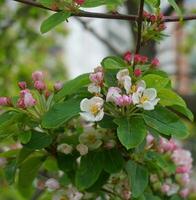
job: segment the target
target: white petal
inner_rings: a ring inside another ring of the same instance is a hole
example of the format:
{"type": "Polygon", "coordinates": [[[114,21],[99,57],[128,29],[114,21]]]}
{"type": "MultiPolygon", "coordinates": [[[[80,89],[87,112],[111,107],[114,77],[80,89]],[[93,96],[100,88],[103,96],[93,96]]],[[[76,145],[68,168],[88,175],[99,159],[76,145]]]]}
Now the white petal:
{"type": "Polygon", "coordinates": [[[140,97],[139,93],[133,93],[132,98],[132,100],[134,105],[139,103],[140,99],[140,97]]]}
{"type": "Polygon", "coordinates": [[[144,110],[153,110],[154,109],[154,105],[149,101],[145,101],[147,102],[144,102],[142,106],[144,110]]]}
{"type": "Polygon", "coordinates": [[[84,99],[80,102],[80,108],[83,112],[84,111],[88,112],[90,108],[90,100],[86,98],[84,99]]]}
{"type": "Polygon", "coordinates": [[[129,76],[125,76],[124,79],[124,87],[126,91],[127,94],[129,94],[132,84],[131,81],[131,77],[129,76]]]}
{"type": "Polygon", "coordinates": [[[124,77],[129,75],[129,70],[128,69],[125,69],[121,70],[117,73],[116,78],[121,82],[122,82],[124,77]]]}
{"type": "Polygon", "coordinates": [[[141,87],[145,89],[146,88],[146,84],[144,80],[139,81],[137,82],[137,86],[138,88],[141,87]]]}
{"type": "Polygon", "coordinates": [[[96,117],[93,115],[87,112],[81,112],[80,115],[84,120],[93,122],[96,121],[96,117]]]}
{"type": "Polygon", "coordinates": [[[95,120],[96,121],[101,121],[103,118],[104,114],[104,110],[102,108],[99,113],[96,115],[95,120]]]}
{"type": "Polygon", "coordinates": [[[122,95],[120,95],[121,91],[120,88],[116,87],[110,87],[107,94],[106,99],[107,102],[115,102],[116,98],[118,98],[118,97],[122,95]]]}
{"type": "Polygon", "coordinates": [[[151,100],[154,100],[156,98],[157,94],[157,93],[156,89],[152,88],[149,88],[145,90],[144,91],[143,95],[148,97],[150,101],[151,100]]]}
{"type": "Polygon", "coordinates": [[[154,106],[157,105],[157,104],[160,100],[160,98],[157,98],[151,101],[151,102],[154,106]]]}
{"type": "Polygon", "coordinates": [[[90,102],[91,106],[93,104],[100,104],[101,108],[103,106],[104,102],[104,100],[102,98],[98,97],[94,96],[96,97],[92,97],[90,100],[90,102]]]}
{"type": "Polygon", "coordinates": [[[100,86],[97,85],[93,83],[88,86],[88,91],[91,93],[100,93],[101,89],[100,86]]]}

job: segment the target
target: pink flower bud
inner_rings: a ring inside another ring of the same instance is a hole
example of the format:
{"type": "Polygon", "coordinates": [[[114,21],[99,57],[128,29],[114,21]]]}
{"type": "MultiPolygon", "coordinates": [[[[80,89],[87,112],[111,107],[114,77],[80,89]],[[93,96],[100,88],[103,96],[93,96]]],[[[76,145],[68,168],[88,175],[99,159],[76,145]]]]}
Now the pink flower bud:
{"type": "Polygon", "coordinates": [[[11,99],[7,97],[0,97],[0,106],[10,106],[11,104],[11,99]]]}
{"type": "Polygon", "coordinates": [[[74,0],[76,4],[77,3],[79,5],[81,5],[85,3],[85,0],[74,0]]]}
{"type": "Polygon", "coordinates": [[[27,83],[24,81],[20,81],[22,82],[18,82],[18,84],[19,88],[23,90],[27,88],[27,83]]]}
{"type": "Polygon", "coordinates": [[[144,63],[148,62],[148,58],[145,56],[140,56],[141,62],[142,64],[146,64],[144,63]]]}
{"type": "Polygon", "coordinates": [[[161,152],[166,152],[170,151],[171,152],[175,150],[176,148],[176,144],[173,139],[168,140],[166,139],[161,137],[160,139],[159,150],[161,152]]]}
{"type": "Polygon", "coordinates": [[[21,90],[20,95],[20,97],[17,103],[18,107],[25,109],[26,108],[34,106],[36,104],[36,100],[34,99],[32,95],[28,89],[24,89],[26,90],[21,90]]]}
{"type": "Polygon", "coordinates": [[[34,82],[34,86],[37,90],[41,92],[42,91],[46,89],[46,86],[44,82],[42,81],[37,80],[37,81],[34,82]]]}
{"type": "Polygon", "coordinates": [[[56,190],[60,188],[59,182],[55,179],[53,178],[48,179],[45,183],[45,185],[48,189],[52,190],[56,190]]]}
{"type": "Polygon", "coordinates": [[[54,85],[54,90],[57,91],[61,90],[63,86],[62,82],[56,82],[54,85]]]}
{"type": "Polygon", "coordinates": [[[153,24],[157,19],[157,17],[155,15],[151,15],[150,18],[150,20],[153,24]]]}
{"type": "Polygon", "coordinates": [[[131,97],[126,95],[124,95],[117,97],[117,98],[115,102],[118,106],[127,106],[131,104],[132,102],[132,98],[131,97]]]}
{"type": "Polygon", "coordinates": [[[44,73],[41,71],[36,71],[32,73],[32,77],[33,81],[43,80],[44,78],[44,73]]]}
{"type": "Polygon", "coordinates": [[[135,54],[134,57],[134,62],[136,63],[140,63],[141,61],[141,56],[139,54],[135,54]]]}
{"type": "Polygon", "coordinates": [[[146,143],[148,144],[146,144],[148,147],[151,146],[152,142],[153,144],[154,138],[151,134],[148,134],[146,139],[146,143]]]}
{"type": "Polygon", "coordinates": [[[170,186],[167,184],[163,184],[161,188],[161,191],[164,193],[166,193],[170,190],[170,186]]]}
{"type": "Polygon", "coordinates": [[[150,15],[151,17],[150,13],[146,12],[148,11],[143,11],[143,17],[147,19],[150,19],[150,15]]]}
{"type": "Polygon", "coordinates": [[[135,69],[134,71],[134,75],[137,77],[141,76],[142,72],[141,69],[135,69]]]}
{"type": "Polygon", "coordinates": [[[156,58],[154,58],[151,63],[152,66],[156,67],[160,65],[160,63],[158,59],[156,58]]]}
{"type": "Polygon", "coordinates": [[[182,198],[187,198],[189,194],[189,192],[190,192],[188,188],[184,188],[186,189],[181,190],[179,193],[182,198]]]}
{"type": "Polygon", "coordinates": [[[158,30],[158,31],[162,31],[166,29],[166,25],[162,23],[162,24],[159,25],[158,30]]]}
{"type": "Polygon", "coordinates": [[[48,98],[51,94],[52,93],[48,90],[46,90],[45,93],[45,98],[48,99],[48,98]]]}
{"type": "Polygon", "coordinates": [[[125,61],[130,62],[132,58],[132,55],[130,51],[128,51],[123,55],[125,56],[123,56],[125,61]]]}
{"type": "Polygon", "coordinates": [[[103,78],[103,72],[99,71],[98,72],[90,74],[89,79],[94,83],[100,86],[103,84],[103,80],[104,76],[103,78]]]}
{"type": "Polygon", "coordinates": [[[177,166],[176,173],[182,173],[183,174],[184,173],[188,173],[189,172],[189,168],[186,166],[179,166],[178,168],[177,166]]]}

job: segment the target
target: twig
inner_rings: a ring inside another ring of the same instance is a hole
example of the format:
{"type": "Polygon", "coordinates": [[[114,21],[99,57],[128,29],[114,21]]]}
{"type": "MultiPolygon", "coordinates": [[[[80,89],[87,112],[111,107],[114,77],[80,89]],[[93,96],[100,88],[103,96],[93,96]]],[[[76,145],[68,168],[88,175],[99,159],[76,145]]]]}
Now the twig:
{"type": "Polygon", "coordinates": [[[88,31],[100,41],[108,47],[108,49],[109,49],[114,53],[117,55],[121,55],[121,52],[117,51],[119,50],[117,49],[107,40],[98,34],[93,28],[89,27],[87,23],[81,19],[79,18],[77,18],[77,22],[78,21],[82,24],[85,29],[86,30],[88,31]]]}
{"type": "MultiPolygon", "coordinates": [[[[81,11],[77,13],[72,13],[72,16],[80,17],[95,18],[110,19],[123,20],[132,21],[136,21],[138,20],[138,16],[136,15],[131,15],[119,14],[103,13],[99,13],[89,12],[81,11]]],[[[163,20],[165,22],[179,22],[183,18],[184,21],[192,20],[196,20],[196,15],[189,15],[180,17],[176,16],[165,16],[163,20]]],[[[48,8],[32,0],[12,0],[14,1],[22,3],[36,7],[53,11],[51,8],[48,8]]],[[[62,10],[60,10],[55,10],[55,12],[58,12],[62,10]]]]}
{"type": "Polygon", "coordinates": [[[141,44],[142,30],[143,14],[144,0],[140,0],[140,6],[138,12],[138,17],[137,24],[138,26],[137,39],[135,54],[138,54],[140,50],[141,44]]]}

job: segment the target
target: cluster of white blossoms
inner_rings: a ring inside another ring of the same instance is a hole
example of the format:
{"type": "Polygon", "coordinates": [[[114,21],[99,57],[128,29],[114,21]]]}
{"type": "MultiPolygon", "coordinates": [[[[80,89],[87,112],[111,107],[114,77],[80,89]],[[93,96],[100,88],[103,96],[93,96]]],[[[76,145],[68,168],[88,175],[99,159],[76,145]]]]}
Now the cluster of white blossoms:
{"type": "Polygon", "coordinates": [[[115,104],[117,108],[130,106],[134,107],[142,108],[145,110],[153,110],[159,101],[160,100],[157,96],[157,92],[155,88],[146,88],[146,84],[144,80],[140,80],[133,84],[133,82],[128,69],[124,69],[119,71],[116,75],[118,81],[118,85],[113,87],[105,88],[103,91],[107,91],[106,95],[100,92],[102,92],[102,87],[105,87],[104,81],[104,74],[102,68],[98,67],[89,77],[92,83],[88,87],[89,92],[95,95],[95,96],[89,99],[86,98],[81,101],[80,106],[82,112],[79,114],[87,121],[101,121],[104,115],[104,102],[111,102],[115,104]],[[107,97],[104,101],[103,97],[107,97]]]}

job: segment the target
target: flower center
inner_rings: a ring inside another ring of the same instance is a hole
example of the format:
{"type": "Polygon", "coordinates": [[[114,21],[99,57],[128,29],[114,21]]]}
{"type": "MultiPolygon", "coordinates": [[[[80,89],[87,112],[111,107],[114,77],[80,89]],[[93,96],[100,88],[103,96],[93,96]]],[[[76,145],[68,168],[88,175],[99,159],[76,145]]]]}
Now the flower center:
{"type": "Polygon", "coordinates": [[[96,115],[99,111],[99,106],[97,105],[92,105],[90,109],[90,112],[94,115],[96,115]]]}
{"type": "Polygon", "coordinates": [[[149,100],[150,99],[146,96],[142,96],[140,99],[140,103],[143,104],[144,102],[149,100]]]}
{"type": "Polygon", "coordinates": [[[137,86],[136,85],[132,85],[130,91],[130,93],[135,93],[137,90],[137,86]]]}
{"type": "Polygon", "coordinates": [[[87,138],[89,142],[90,143],[92,144],[96,142],[96,138],[95,135],[91,134],[90,135],[89,134],[87,138]]]}

